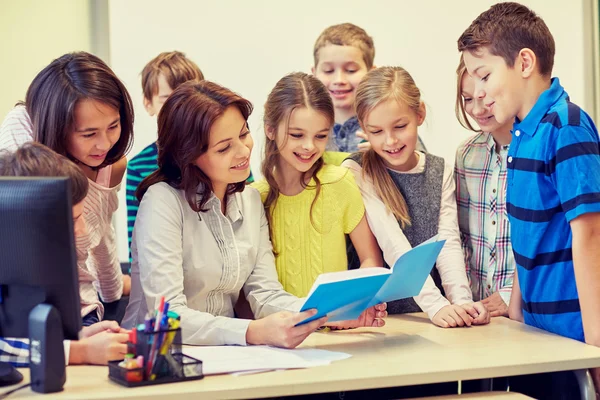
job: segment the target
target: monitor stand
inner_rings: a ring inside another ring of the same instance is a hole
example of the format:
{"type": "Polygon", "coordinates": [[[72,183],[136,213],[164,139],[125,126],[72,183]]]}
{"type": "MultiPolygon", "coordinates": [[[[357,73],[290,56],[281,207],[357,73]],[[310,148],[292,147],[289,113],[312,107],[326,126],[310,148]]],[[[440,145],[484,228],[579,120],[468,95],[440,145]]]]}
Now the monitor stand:
{"type": "Polygon", "coordinates": [[[0,362],[0,387],[8,386],[16,384],[23,380],[23,375],[15,368],[11,365],[7,363],[0,362]]]}

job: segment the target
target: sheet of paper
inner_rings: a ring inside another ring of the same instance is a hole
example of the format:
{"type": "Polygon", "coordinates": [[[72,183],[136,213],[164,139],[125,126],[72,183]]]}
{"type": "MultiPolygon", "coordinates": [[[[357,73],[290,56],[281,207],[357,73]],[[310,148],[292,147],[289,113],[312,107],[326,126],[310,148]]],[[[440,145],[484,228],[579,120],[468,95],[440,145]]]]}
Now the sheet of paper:
{"type": "Polygon", "coordinates": [[[185,346],[182,353],[203,361],[203,375],[210,375],[254,371],[301,368],[306,368],[315,366],[326,365],[332,362],[350,358],[350,354],[310,348],[290,349],[283,349],[266,346],[185,346]]]}

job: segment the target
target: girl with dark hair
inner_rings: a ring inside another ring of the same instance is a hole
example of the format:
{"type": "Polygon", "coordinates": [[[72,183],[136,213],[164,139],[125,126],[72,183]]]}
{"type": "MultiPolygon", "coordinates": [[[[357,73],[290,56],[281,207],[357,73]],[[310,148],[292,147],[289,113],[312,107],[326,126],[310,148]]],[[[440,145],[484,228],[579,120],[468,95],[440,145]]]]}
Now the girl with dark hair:
{"type": "Polygon", "coordinates": [[[133,106],[127,90],[109,67],[96,56],[83,52],[65,54],[52,62],[35,77],[27,92],[25,102],[17,105],[8,115],[0,128],[0,149],[15,150],[25,142],[36,141],[65,156],[78,165],[89,181],[89,190],[84,202],[84,217],[89,232],[76,240],[80,286],[81,310],[85,327],[102,319],[105,310],[97,295],[105,302],[114,302],[129,293],[130,278],[122,275],[118,257],[114,230],[111,223],[112,216],[118,205],[117,194],[127,163],[124,155],[131,146],[133,138],[133,106]]]}

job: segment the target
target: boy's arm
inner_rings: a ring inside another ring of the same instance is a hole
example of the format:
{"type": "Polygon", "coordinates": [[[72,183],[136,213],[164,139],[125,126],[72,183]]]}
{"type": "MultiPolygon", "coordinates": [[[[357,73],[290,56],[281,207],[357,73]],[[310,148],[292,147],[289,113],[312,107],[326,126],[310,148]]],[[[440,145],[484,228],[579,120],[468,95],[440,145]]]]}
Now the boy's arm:
{"type": "Polygon", "coordinates": [[[574,269],[581,310],[583,326],[586,343],[596,346],[600,346],[600,311],[600,212],[594,212],[581,215],[570,222],[573,236],[572,248],[574,269]]]}
{"type": "Polygon", "coordinates": [[[516,269],[515,269],[509,308],[509,318],[520,322],[524,321],[522,309],[522,298],[519,284],[518,279],[518,274],[516,269]]]}
{"type": "MultiPolygon", "coordinates": [[[[600,315],[600,270],[599,266],[600,254],[600,213],[596,212],[581,215],[570,222],[573,236],[572,246],[574,270],[582,317],[585,340],[589,345],[600,346],[600,319],[596,316],[600,315]]],[[[597,393],[600,389],[600,368],[590,369],[597,393]]]]}

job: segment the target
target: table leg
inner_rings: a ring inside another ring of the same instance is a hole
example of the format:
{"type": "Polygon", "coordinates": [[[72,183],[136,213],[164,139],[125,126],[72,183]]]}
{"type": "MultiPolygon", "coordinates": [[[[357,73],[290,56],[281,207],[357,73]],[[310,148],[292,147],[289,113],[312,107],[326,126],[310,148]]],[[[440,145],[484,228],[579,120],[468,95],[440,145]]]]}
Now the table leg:
{"type": "Polygon", "coordinates": [[[580,391],[581,397],[582,400],[595,400],[596,398],[595,390],[593,382],[591,375],[587,369],[582,370],[574,370],[573,372],[576,377],[580,391]]]}

